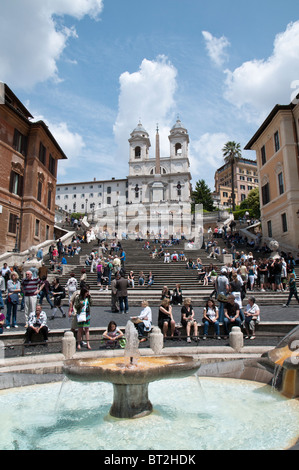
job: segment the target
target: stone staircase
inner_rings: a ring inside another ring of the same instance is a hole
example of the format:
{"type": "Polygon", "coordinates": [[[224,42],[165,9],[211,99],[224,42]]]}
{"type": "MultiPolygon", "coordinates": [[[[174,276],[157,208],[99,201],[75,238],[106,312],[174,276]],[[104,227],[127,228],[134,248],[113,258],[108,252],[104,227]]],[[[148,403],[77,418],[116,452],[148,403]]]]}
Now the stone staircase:
{"type": "MultiPolygon", "coordinates": [[[[178,282],[181,286],[184,297],[191,297],[194,306],[203,305],[207,300],[213,289],[212,283],[205,287],[198,280],[197,269],[186,269],[186,262],[181,261],[177,262],[164,263],[164,257],[153,259],[150,255],[151,251],[143,248],[145,242],[132,240],[122,240],[121,242],[126,254],[126,258],[125,269],[127,274],[132,270],[135,274],[135,288],[129,288],[129,301],[131,306],[140,305],[141,300],[145,299],[149,301],[151,305],[159,305],[163,286],[167,285],[171,292],[178,282]],[[149,289],[145,286],[138,286],[138,274],[142,270],[146,279],[150,271],[154,275],[155,281],[153,285],[149,289]]],[[[85,267],[87,275],[87,281],[91,289],[94,305],[101,306],[109,306],[111,296],[110,287],[108,291],[100,291],[97,285],[97,277],[96,273],[90,273],[90,268],[82,264],[82,259],[94,249],[97,250],[97,243],[93,242],[88,244],[85,243],[81,244],[81,253],[72,257],[67,257],[68,265],[68,274],[61,275],[61,284],[65,286],[70,272],[74,272],[76,278],[79,280],[81,275],[81,269],[85,267]]],[[[180,243],[167,248],[171,254],[175,251],[179,253],[183,251],[187,259],[191,258],[194,262],[199,256],[204,266],[208,267],[212,263],[216,268],[219,273],[222,265],[222,256],[220,260],[208,259],[208,253],[202,249],[186,249],[185,241],[180,241],[180,243]]],[[[257,303],[261,305],[281,304],[285,303],[287,297],[287,293],[279,293],[254,291],[252,294],[256,297],[257,303]]],[[[221,248],[225,246],[223,239],[217,239],[218,243],[221,248]]],[[[151,249],[155,247],[159,248],[160,245],[150,241],[151,249]]],[[[299,266],[295,268],[299,279],[299,266]]],[[[241,247],[240,250],[247,251],[245,247],[241,247]]],[[[256,253],[257,258],[261,257],[260,253],[256,253]]],[[[293,298],[292,302],[297,303],[293,298]]]]}

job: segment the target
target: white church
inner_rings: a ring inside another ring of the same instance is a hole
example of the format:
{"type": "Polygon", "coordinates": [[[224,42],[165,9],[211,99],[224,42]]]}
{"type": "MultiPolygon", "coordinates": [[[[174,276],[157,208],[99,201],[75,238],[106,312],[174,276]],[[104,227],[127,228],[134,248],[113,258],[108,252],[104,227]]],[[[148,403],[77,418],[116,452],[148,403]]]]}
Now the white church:
{"type": "MultiPolygon", "coordinates": [[[[97,180],[64,184],[57,184],[56,191],[56,204],[68,213],[78,212],[88,214],[89,220],[99,221],[109,212],[117,210],[117,217],[120,222],[120,216],[130,213],[135,214],[136,205],[142,205],[147,212],[161,214],[163,207],[176,207],[182,212],[190,212],[191,196],[191,182],[190,165],[188,152],[189,138],[188,132],[179,118],[171,129],[169,136],[169,156],[160,156],[160,140],[159,129],[157,128],[155,139],[155,157],[150,157],[151,140],[148,133],[140,122],[130,135],[129,141],[129,175],[125,179],[97,180]]],[[[173,220],[175,212],[170,212],[173,220]]]]}

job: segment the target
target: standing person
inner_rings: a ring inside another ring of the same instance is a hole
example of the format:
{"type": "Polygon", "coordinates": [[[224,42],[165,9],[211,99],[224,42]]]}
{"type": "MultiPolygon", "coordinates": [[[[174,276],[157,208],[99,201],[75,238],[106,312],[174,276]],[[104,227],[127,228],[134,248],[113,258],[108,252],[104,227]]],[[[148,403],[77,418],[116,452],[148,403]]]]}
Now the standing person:
{"type": "Polygon", "coordinates": [[[102,289],[102,283],[103,267],[102,262],[99,260],[96,266],[97,278],[97,286],[100,287],[100,292],[102,289]]]}
{"type": "Polygon", "coordinates": [[[0,310],[4,308],[3,295],[5,291],[5,280],[3,276],[2,277],[2,273],[0,270],[0,310]]]}
{"type": "Polygon", "coordinates": [[[1,271],[3,277],[5,281],[5,291],[7,288],[7,283],[10,278],[11,271],[10,270],[6,262],[5,264],[4,262],[3,267],[1,271]]]}
{"type": "Polygon", "coordinates": [[[90,310],[92,302],[89,291],[89,286],[85,284],[81,286],[79,295],[75,296],[74,304],[77,312],[78,334],[78,343],[77,348],[81,351],[81,342],[84,331],[87,343],[87,348],[91,349],[89,341],[90,337],[89,338],[90,316],[90,310]]]}
{"type": "Polygon", "coordinates": [[[52,310],[54,307],[54,306],[51,300],[50,293],[51,295],[51,287],[49,282],[46,277],[44,275],[40,282],[39,287],[40,293],[39,300],[39,304],[42,305],[43,299],[45,296],[52,310]]]}
{"type": "Polygon", "coordinates": [[[125,268],[126,254],[123,248],[121,251],[120,259],[121,263],[121,266],[124,271],[125,268]]]}
{"type": "Polygon", "coordinates": [[[46,313],[42,310],[42,306],[40,305],[36,305],[36,307],[35,311],[31,312],[28,319],[28,327],[26,333],[26,338],[28,343],[31,343],[31,338],[34,333],[39,334],[39,332],[41,332],[45,341],[49,340],[48,339],[48,335],[47,318],[46,313]]]}
{"type": "Polygon", "coordinates": [[[174,336],[175,326],[175,321],[173,318],[172,311],[172,307],[170,304],[170,300],[168,299],[163,299],[159,308],[158,319],[158,325],[162,332],[165,339],[167,336],[168,329],[170,326],[171,332],[171,338],[175,337],[174,336]]]}
{"type": "Polygon", "coordinates": [[[71,298],[74,293],[78,288],[78,283],[73,272],[71,274],[70,272],[70,277],[67,282],[66,287],[66,289],[68,290],[69,304],[71,299],[71,298]]]}
{"type": "Polygon", "coordinates": [[[132,317],[131,319],[137,326],[138,335],[140,343],[141,342],[143,342],[147,340],[147,334],[150,330],[151,332],[152,320],[152,312],[148,302],[149,301],[143,300],[141,304],[142,308],[142,310],[138,317],[132,317]]]}
{"type": "Polygon", "coordinates": [[[289,294],[288,298],[287,303],[282,306],[284,307],[288,307],[290,303],[292,297],[294,296],[299,304],[299,300],[297,291],[296,282],[295,273],[291,273],[289,276],[289,285],[288,283],[289,290],[289,294]]]}
{"type": "Polygon", "coordinates": [[[116,313],[120,312],[119,311],[118,299],[117,292],[116,282],[120,277],[117,273],[115,277],[111,282],[111,312],[116,313]]]}
{"type": "Polygon", "coordinates": [[[216,337],[220,340],[220,328],[218,319],[219,317],[218,312],[218,308],[217,308],[213,299],[209,299],[205,306],[203,314],[204,332],[203,340],[206,340],[208,333],[208,329],[210,325],[214,326],[215,333],[216,337]]]}
{"type": "Polygon", "coordinates": [[[235,326],[241,327],[240,311],[238,303],[235,302],[235,296],[231,294],[230,293],[227,297],[228,301],[225,306],[224,313],[224,320],[223,322],[226,335],[228,336],[229,332],[229,327],[234,325],[235,326]]]}
{"type": "Polygon", "coordinates": [[[57,312],[57,307],[61,312],[63,317],[66,317],[66,314],[65,314],[61,305],[61,300],[66,297],[65,296],[65,289],[60,284],[59,278],[57,277],[56,277],[53,282],[52,287],[52,293],[54,300],[54,306],[53,308],[51,320],[53,320],[54,319],[57,312]]]}
{"type": "Polygon", "coordinates": [[[27,271],[23,280],[21,284],[21,288],[24,296],[25,320],[25,329],[28,325],[28,320],[30,312],[35,312],[37,302],[38,286],[40,281],[38,278],[32,279],[32,271],[27,271]]]}
{"type": "Polygon", "coordinates": [[[247,339],[255,340],[255,335],[256,323],[260,321],[260,310],[258,306],[255,302],[255,298],[253,297],[249,297],[248,302],[248,304],[245,309],[245,324],[244,324],[247,336],[244,337],[247,339]]]}
{"type": "Polygon", "coordinates": [[[18,325],[16,323],[17,314],[17,310],[19,302],[19,294],[21,291],[21,285],[19,281],[19,277],[17,273],[13,272],[11,274],[11,279],[7,283],[7,306],[6,325],[6,329],[10,329],[10,326],[14,328],[18,328],[18,325]],[[12,324],[11,321],[11,314],[12,316],[12,324]]]}
{"type": "Polygon", "coordinates": [[[195,316],[193,308],[191,303],[191,299],[187,297],[184,301],[184,304],[181,310],[181,322],[182,326],[186,329],[187,338],[187,342],[190,343],[191,341],[190,332],[191,334],[191,328],[193,325],[195,339],[197,339],[198,333],[198,325],[196,319],[195,321],[195,316]]]}
{"type": "Polygon", "coordinates": [[[119,298],[120,313],[123,314],[129,313],[128,296],[127,289],[130,285],[130,281],[129,280],[124,278],[124,274],[121,269],[120,275],[121,277],[117,280],[116,284],[117,292],[118,300],[119,298]]]}
{"type": "MultiPolygon", "coordinates": [[[[227,270],[226,268],[222,268],[221,270],[221,274],[218,276],[215,284],[217,292],[217,297],[220,295],[227,295],[227,294],[229,290],[229,284],[228,279],[226,275],[227,274],[227,270]]],[[[220,301],[219,304],[219,322],[223,323],[224,317],[224,309],[225,303],[220,301]]]]}

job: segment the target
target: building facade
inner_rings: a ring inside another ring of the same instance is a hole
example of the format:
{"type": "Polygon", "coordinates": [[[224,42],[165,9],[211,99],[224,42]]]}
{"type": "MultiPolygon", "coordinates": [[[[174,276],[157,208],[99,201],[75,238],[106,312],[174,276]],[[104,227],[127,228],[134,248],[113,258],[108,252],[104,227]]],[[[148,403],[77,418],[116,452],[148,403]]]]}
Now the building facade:
{"type": "Polygon", "coordinates": [[[278,240],[282,249],[292,251],[296,253],[299,248],[299,159],[298,143],[299,123],[299,103],[292,103],[288,105],[276,105],[244,149],[256,151],[260,186],[261,219],[263,235],[266,242],[272,239],[278,240]]]}
{"type": "Polygon", "coordinates": [[[190,165],[188,154],[189,134],[178,118],[169,135],[170,153],[167,157],[160,157],[160,140],[158,128],[156,135],[156,143],[155,158],[150,157],[151,142],[148,133],[140,122],[132,132],[129,139],[129,174],[125,179],[97,180],[64,184],[58,184],[56,191],[56,203],[68,212],[95,213],[100,214],[101,210],[113,207],[134,204],[141,204],[146,205],[169,203],[191,203],[191,175],[189,169],[190,165]]]}
{"type": "Polygon", "coordinates": [[[0,252],[13,251],[22,251],[53,237],[55,212],[55,197],[58,160],[67,158],[43,121],[32,122],[32,115],[9,88],[6,84],[2,84],[3,98],[0,108],[0,155],[1,161],[0,184],[0,252]]]}
{"type": "MultiPolygon", "coordinates": [[[[250,191],[259,186],[259,181],[257,163],[258,162],[243,158],[240,158],[234,167],[234,180],[235,202],[236,205],[240,205],[241,202],[246,199],[250,191]]],[[[226,163],[215,172],[215,193],[220,196],[218,199],[220,208],[232,208],[232,192],[231,169],[230,164],[226,163]]]]}

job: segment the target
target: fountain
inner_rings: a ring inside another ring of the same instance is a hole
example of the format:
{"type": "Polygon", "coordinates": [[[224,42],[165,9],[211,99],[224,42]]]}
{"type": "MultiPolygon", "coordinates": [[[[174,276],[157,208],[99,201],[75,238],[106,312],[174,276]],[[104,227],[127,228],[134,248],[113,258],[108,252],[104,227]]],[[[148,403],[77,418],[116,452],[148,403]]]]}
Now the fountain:
{"type": "Polygon", "coordinates": [[[299,398],[299,327],[296,327],[278,344],[276,348],[263,355],[264,358],[269,361],[270,366],[274,367],[274,373],[273,378],[275,387],[280,389],[281,393],[288,398],[299,398]],[[281,380],[277,382],[278,374],[282,374],[281,380]]]}
{"type": "Polygon", "coordinates": [[[129,320],[127,324],[125,333],[126,339],[126,344],[123,361],[119,358],[102,358],[96,359],[92,358],[76,359],[72,359],[65,361],[63,369],[65,376],[74,381],[85,382],[108,382],[113,384],[113,403],[110,410],[110,415],[119,418],[134,418],[143,417],[151,413],[153,409],[152,405],[148,397],[148,384],[152,382],[166,379],[181,378],[187,377],[195,373],[200,368],[200,361],[188,356],[159,356],[141,357],[138,348],[138,334],[133,323],[129,320]]]}

